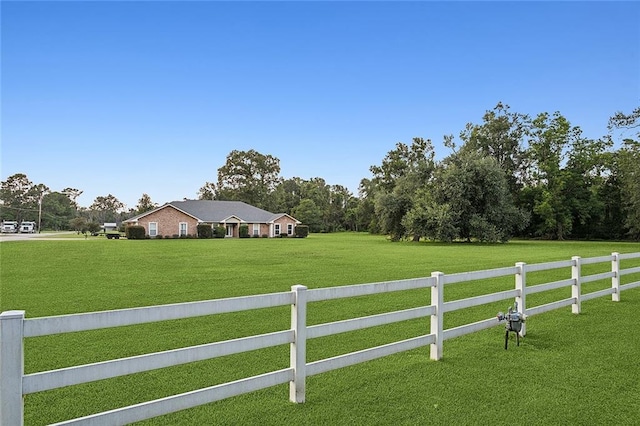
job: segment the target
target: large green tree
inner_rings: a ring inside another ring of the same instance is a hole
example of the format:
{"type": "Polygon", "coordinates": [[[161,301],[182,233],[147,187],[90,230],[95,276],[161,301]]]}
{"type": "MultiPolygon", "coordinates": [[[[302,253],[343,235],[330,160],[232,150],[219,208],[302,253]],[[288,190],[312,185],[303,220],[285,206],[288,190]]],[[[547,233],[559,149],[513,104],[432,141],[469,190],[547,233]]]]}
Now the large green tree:
{"type": "Polygon", "coordinates": [[[304,199],[292,210],[292,215],[309,227],[309,232],[319,232],[324,231],[323,226],[323,214],[320,208],[316,205],[314,201],[310,199],[304,199]]]}
{"type": "Polygon", "coordinates": [[[148,194],[144,193],[143,193],[140,199],[139,199],[135,209],[136,214],[140,214],[152,210],[158,206],[158,204],[152,201],[151,198],[148,194]]]}
{"type": "MultiPolygon", "coordinates": [[[[370,171],[374,174],[370,182],[367,196],[373,198],[373,203],[375,207],[376,223],[381,232],[388,234],[393,242],[410,235],[403,223],[404,216],[411,208],[416,195],[420,189],[429,183],[435,166],[435,153],[431,141],[420,138],[414,138],[411,144],[397,143],[395,149],[387,153],[380,166],[371,166],[370,171]]],[[[419,240],[421,234],[412,232],[413,240],[419,240]]]]}
{"type": "Polygon", "coordinates": [[[482,124],[467,124],[465,128],[460,134],[460,138],[464,143],[462,148],[466,150],[473,150],[478,151],[484,155],[494,158],[504,172],[512,195],[517,198],[518,192],[526,178],[526,168],[527,162],[525,144],[525,137],[528,131],[530,119],[527,115],[510,111],[509,106],[500,102],[493,109],[485,112],[482,124]]]}
{"type": "Polygon", "coordinates": [[[404,219],[405,227],[415,233],[419,233],[433,239],[449,241],[455,239],[460,239],[468,241],[475,240],[489,242],[504,242],[509,240],[517,230],[522,229],[528,222],[527,214],[515,207],[506,177],[498,161],[475,150],[462,150],[453,154],[443,161],[435,172],[433,181],[419,192],[413,205],[404,219]]]}
{"type": "Polygon", "coordinates": [[[530,184],[537,188],[532,208],[534,214],[535,230],[536,234],[548,238],[563,239],[571,233],[573,223],[572,219],[571,202],[572,193],[569,184],[569,176],[563,166],[567,158],[570,147],[580,136],[581,130],[577,127],[573,127],[569,121],[557,111],[550,116],[547,112],[538,114],[532,122],[529,142],[530,174],[530,184]]]}
{"type": "Polygon", "coordinates": [[[65,230],[69,228],[69,223],[76,215],[77,207],[73,200],[65,193],[59,192],[52,192],[44,195],[42,199],[42,221],[41,225],[42,229],[59,230],[65,230]]]}
{"type": "Polygon", "coordinates": [[[252,149],[248,151],[233,150],[228,154],[225,165],[218,169],[217,199],[243,201],[254,206],[268,210],[272,209],[273,201],[270,196],[280,181],[280,160],[274,156],[262,154],[252,149]]]}
{"type": "Polygon", "coordinates": [[[43,196],[49,189],[45,184],[35,184],[28,178],[26,174],[19,173],[8,177],[7,180],[1,182],[0,187],[0,200],[2,201],[1,210],[2,220],[14,220],[20,222],[25,220],[34,221],[38,220],[39,205],[43,196]]]}
{"type": "Polygon", "coordinates": [[[89,208],[91,222],[101,223],[110,222],[116,222],[120,217],[119,213],[124,209],[125,205],[114,196],[111,193],[106,196],[98,196],[89,208]]]}
{"type": "Polygon", "coordinates": [[[623,141],[622,146],[617,153],[617,157],[618,173],[617,177],[620,189],[624,222],[629,237],[636,239],[640,239],[640,107],[636,107],[631,113],[616,112],[609,120],[609,130],[621,129],[625,131],[625,137],[623,141]]]}

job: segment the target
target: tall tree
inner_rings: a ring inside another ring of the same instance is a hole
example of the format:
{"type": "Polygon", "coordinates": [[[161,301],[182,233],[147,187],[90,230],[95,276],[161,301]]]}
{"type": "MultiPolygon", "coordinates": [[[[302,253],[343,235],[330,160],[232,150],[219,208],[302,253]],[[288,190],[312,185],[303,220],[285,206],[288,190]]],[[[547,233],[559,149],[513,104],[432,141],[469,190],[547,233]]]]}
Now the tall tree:
{"type": "Polygon", "coordinates": [[[279,212],[283,212],[288,214],[292,214],[293,209],[298,206],[303,198],[302,187],[305,181],[298,177],[282,180],[277,186],[272,195],[274,202],[274,211],[279,212]]]}
{"type": "Polygon", "coordinates": [[[144,193],[143,193],[136,206],[136,210],[137,214],[139,214],[152,210],[157,207],[158,207],[158,204],[152,201],[150,196],[148,194],[144,193]]]}
{"type": "Polygon", "coordinates": [[[538,114],[532,122],[531,132],[529,142],[531,183],[541,189],[536,198],[533,206],[534,220],[537,224],[537,233],[542,236],[561,240],[567,237],[572,230],[571,193],[568,183],[568,173],[563,169],[570,147],[580,137],[581,131],[578,127],[572,127],[569,121],[557,111],[552,116],[545,112],[538,114]]]}
{"type": "Polygon", "coordinates": [[[460,137],[464,143],[463,148],[480,151],[484,155],[493,157],[504,172],[508,182],[511,194],[516,197],[520,187],[526,179],[526,163],[525,138],[529,125],[529,116],[511,111],[508,105],[499,102],[493,109],[486,111],[483,117],[483,123],[479,125],[467,124],[465,130],[461,132],[460,137]]]}
{"type": "Polygon", "coordinates": [[[216,196],[216,187],[214,183],[208,181],[199,189],[198,194],[198,199],[201,200],[215,200],[216,196]]]}
{"type": "Polygon", "coordinates": [[[77,203],[76,201],[79,196],[83,193],[83,191],[78,189],[74,188],[67,187],[61,191],[61,193],[67,196],[76,207],[77,207],[77,203]]]}
{"type": "Polygon", "coordinates": [[[270,196],[281,179],[279,175],[280,171],[279,159],[270,155],[264,155],[252,149],[248,151],[233,150],[227,157],[226,164],[218,169],[218,199],[243,201],[257,207],[269,210],[271,201],[270,196]]]}
{"type": "MultiPolygon", "coordinates": [[[[369,189],[369,196],[373,195],[377,225],[381,232],[389,234],[393,242],[408,235],[403,223],[403,217],[412,207],[413,200],[418,191],[428,183],[435,167],[435,153],[431,141],[420,138],[414,138],[410,146],[403,143],[396,144],[396,149],[388,152],[380,166],[371,166],[370,171],[374,174],[369,189]]],[[[414,242],[420,239],[420,234],[413,233],[414,242]]]]}
{"type": "Polygon", "coordinates": [[[42,199],[42,223],[41,225],[43,229],[60,230],[68,229],[70,220],[73,219],[76,214],[76,204],[67,195],[60,192],[52,192],[44,195],[42,199]]]}
{"type": "Polygon", "coordinates": [[[632,130],[631,137],[626,137],[623,141],[623,145],[617,153],[617,160],[619,173],[617,177],[619,181],[621,194],[622,204],[622,209],[625,216],[624,223],[630,237],[636,239],[640,239],[640,107],[636,107],[631,113],[616,112],[609,120],[609,130],[620,129],[632,130]]]}
{"type": "Polygon", "coordinates": [[[430,188],[423,188],[404,220],[405,226],[413,232],[418,232],[433,239],[450,240],[457,237],[468,241],[473,239],[490,242],[504,242],[509,240],[517,230],[526,226],[528,220],[527,215],[515,207],[504,172],[495,158],[484,156],[481,152],[470,150],[462,150],[446,158],[436,172],[430,188]]]}
{"type": "Polygon", "coordinates": [[[125,205],[114,196],[111,193],[106,196],[98,196],[89,208],[91,212],[91,222],[103,223],[106,222],[116,222],[119,217],[119,212],[125,208],[125,205]]]}
{"type": "Polygon", "coordinates": [[[292,215],[305,224],[309,226],[309,232],[318,232],[323,231],[322,211],[318,207],[312,199],[304,199],[292,210],[292,215]]]}
{"type": "Polygon", "coordinates": [[[40,198],[48,189],[45,185],[41,184],[36,185],[28,179],[26,174],[19,173],[8,177],[6,181],[2,181],[0,185],[0,199],[2,202],[2,220],[14,220],[20,222],[24,220],[29,220],[33,221],[37,220],[38,215],[40,198]]]}

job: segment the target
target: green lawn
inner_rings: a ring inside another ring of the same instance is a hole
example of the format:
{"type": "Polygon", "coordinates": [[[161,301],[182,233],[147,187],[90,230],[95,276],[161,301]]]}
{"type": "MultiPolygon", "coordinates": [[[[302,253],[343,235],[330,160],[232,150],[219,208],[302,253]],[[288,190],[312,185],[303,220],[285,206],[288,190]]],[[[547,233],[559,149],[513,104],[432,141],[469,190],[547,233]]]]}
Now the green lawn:
{"type": "MultiPolygon", "coordinates": [[[[624,292],[620,304],[606,297],[583,303],[583,314],[571,315],[569,307],[530,318],[526,339],[504,351],[502,326],[445,342],[443,361],[430,361],[427,347],[312,377],[307,380],[307,404],[295,405],[288,402],[288,387],[280,386],[150,420],[148,424],[174,425],[211,424],[431,424],[567,424],[637,424],[640,367],[637,359],[640,354],[640,288],[624,292]]],[[[509,266],[519,261],[533,263],[639,251],[639,243],[515,241],[501,245],[388,242],[382,237],[363,234],[313,234],[307,239],[178,240],[138,241],[97,239],[61,241],[4,242],[0,244],[0,310],[20,309],[34,317],[286,291],[295,283],[314,288],[428,276],[435,270],[450,273],[509,266]]],[[[285,329],[289,327],[288,307],[28,339],[25,351],[25,371],[29,373],[285,329]]],[[[42,425],[288,367],[288,347],[284,346],[30,395],[25,398],[25,420],[28,425],[42,425]]],[[[429,320],[423,319],[313,340],[308,344],[308,362],[428,333],[429,320]]],[[[307,323],[313,324],[429,304],[429,290],[423,290],[310,304],[307,323]]],[[[445,300],[513,288],[513,278],[455,285],[445,288],[445,300]]],[[[506,308],[508,302],[446,314],[445,327],[487,318],[506,308]]],[[[531,273],[530,284],[568,278],[568,271],[531,273]]],[[[567,288],[552,294],[529,298],[529,306],[569,296],[567,288]]],[[[588,272],[601,272],[606,266],[584,268],[588,272]]],[[[640,262],[628,261],[622,267],[638,266],[640,262]]],[[[593,289],[608,285],[594,282],[593,289]]]]}

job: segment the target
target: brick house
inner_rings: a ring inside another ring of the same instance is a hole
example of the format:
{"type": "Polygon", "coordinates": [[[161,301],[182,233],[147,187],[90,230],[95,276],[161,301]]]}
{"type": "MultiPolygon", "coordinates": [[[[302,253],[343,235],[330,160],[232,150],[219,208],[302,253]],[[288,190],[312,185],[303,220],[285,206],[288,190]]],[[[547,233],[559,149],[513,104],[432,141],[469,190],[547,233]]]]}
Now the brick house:
{"type": "Polygon", "coordinates": [[[272,213],[239,201],[184,200],[186,201],[173,201],[124,221],[125,225],[136,225],[143,226],[149,236],[197,235],[197,225],[202,224],[209,224],[213,227],[221,226],[226,228],[226,238],[239,237],[239,225],[247,225],[250,236],[261,236],[276,237],[282,234],[294,235],[295,225],[302,223],[286,213],[272,213]]]}

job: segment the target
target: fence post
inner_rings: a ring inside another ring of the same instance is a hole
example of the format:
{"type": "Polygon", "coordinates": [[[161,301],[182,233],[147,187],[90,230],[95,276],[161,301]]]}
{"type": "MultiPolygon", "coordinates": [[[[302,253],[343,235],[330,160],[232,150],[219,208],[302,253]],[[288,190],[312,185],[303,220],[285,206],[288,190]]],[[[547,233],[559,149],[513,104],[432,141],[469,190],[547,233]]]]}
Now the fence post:
{"type": "MultiPolygon", "coordinates": [[[[517,262],[516,265],[518,271],[515,276],[515,288],[519,291],[519,295],[515,299],[520,313],[524,315],[526,314],[526,263],[522,262],[517,262]]],[[[524,337],[526,334],[526,322],[522,322],[521,327],[520,336],[524,337]]]]}
{"type": "Polygon", "coordinates": [[[612,287],[614,292],[612,294],[612,301],[616,302],[620,302],[620,255],[616,252],[611,253],[613,257],[612,264],[612,270],[613,274],[612,281],[612,287]]]}
{"type": "Polygon", "coordinates": [[[0,425],[13,426],[20,426],[24,425],[23,409],[22,380],[24,372],[23,339],[23,323],[26,311],[8,311],[0,313],[0,425]]]}
{"type": "Polygon", "coordinates": [[[431,289],[431,304],[435,309],[435,313],[431,315],[430,326],[430,334],[434,335],[436,342],[430,345],[430,358],[435,361],[442,359],[443,349],[443,318],[444,314],[442,309],[443,305],[444,274],[441,272],[432,272],[431,276],[435,279],[435,285],[431,289]]]}
{"type": "Polygon", "coordinates": [[[572,305],[572,313],[577,314],[581,313],[581,257],[577,256],[572,257],[573,264],[571,269],[573,282],[571,289],[572,289],[572,298],[576,300],[572,305]]]}
{"type": "Polygon", "coordinates": [[[300,403],[305,402],[306,362],[306,320],[307,298],[306,291],[308,287],[301,285],[294,285],[291,289],[295,296],[294,303],[291,308],[291,327],[294,332],[294,340],[290,345],[290,366],[294,371],[294,379],[290,383],[290,393],[289,398],[291,402],[300,403]]]}

